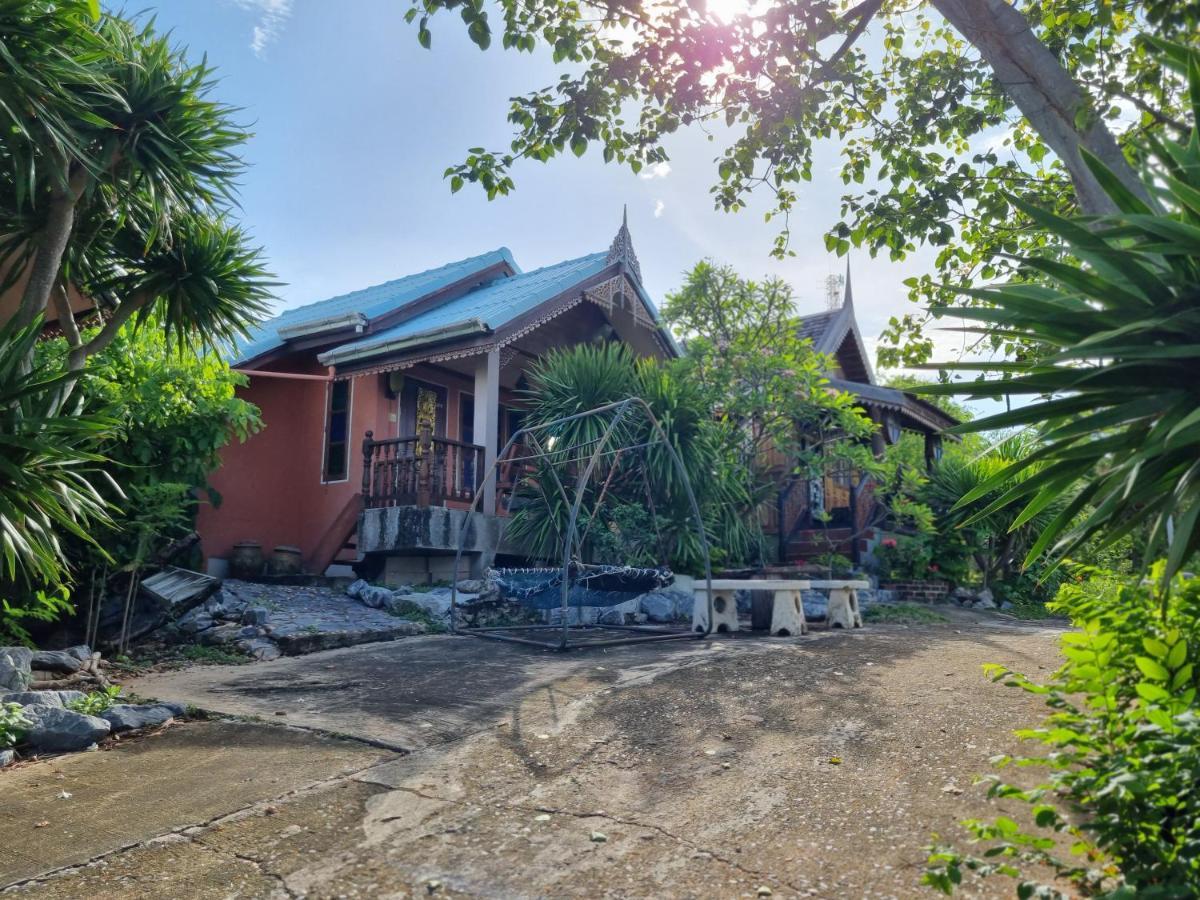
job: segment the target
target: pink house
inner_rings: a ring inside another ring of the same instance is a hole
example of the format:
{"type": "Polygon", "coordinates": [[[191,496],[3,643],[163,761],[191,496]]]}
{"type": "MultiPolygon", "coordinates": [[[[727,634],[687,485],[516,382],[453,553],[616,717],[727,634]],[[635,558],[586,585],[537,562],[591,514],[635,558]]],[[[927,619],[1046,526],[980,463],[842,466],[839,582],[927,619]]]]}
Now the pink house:
{"type": "MultiPolygon", "coordinates": [[[[524,273],[506,247],[286,312],[263,324],[234,353],[233,366],[250,378],[241,394],[260,408],[266,428],[243,444],[229,444],[211,481],[223,502],[203,505],[197,524],[206,558],[227,559],[238,541],[257,540],[268,554],[277,544],[299,548],[307,572],[322,573],[331,563],[358,561],[360,569],[394,582],[450,577],[465,512],[504,441],[519,427],[525,376],[531,364],[551,348],[598,340],[623,340],[637,355],[667,358],[679,352],[643,287],[627,224],[623,223],[609,249],[524,273]]],[[[481,486],[483,516],[472,519],[465,539],[473,570],[487,564],[502,519],[506,472],[498,485],[481,486]]]]}

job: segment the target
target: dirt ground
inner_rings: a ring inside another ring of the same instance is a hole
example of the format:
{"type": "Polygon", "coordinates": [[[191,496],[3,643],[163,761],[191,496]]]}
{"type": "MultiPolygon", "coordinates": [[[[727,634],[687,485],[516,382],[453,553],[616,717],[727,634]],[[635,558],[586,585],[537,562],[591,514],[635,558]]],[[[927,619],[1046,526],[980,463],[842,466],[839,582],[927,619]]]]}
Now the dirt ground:
{"type": "MultiPolygon", "coordinates": [[[[79,866],[81,848],[36,873],[4,878],[7,829],[30,829],[32,808],[0,825],[0,878],[18,897],[759,897],[932,897],[918,882],[931,833],[961,837],[958,820],[997,812],[973,777],[988,770],[989,757],[1017,749],[1011,730],[1035,722],[1044,711],[1036,698],[985,680],[979,665],[994,661],[1041,676],[1058,664],[1057,631],[960,613],[949,625],[882,626],[789,639],[736,638],[557,655],[463,638],[421,638],[233,669],[191,670],[137,685],[139,693],[187,694],[201,707],[253,712],[265,722],[257,726],[305,736],[327,756],[337,743],[374,755],[328,761],[305,782],[292,776],[320,757],[300,743],[269,767],[290,772],[288,789],[271,793],[250,775],[243,801],[222,814],[187,815],[195,797],[158,792],[173,814],[154,836],[133,834],[121,847],[98,845],[79,866]],[[256,677],[281,688],[294,681],[297,691],[254,691],[256,677]],[[392,672],[392,681],[377,686],[378,672],[392,672]],[[337,741],[314,730],[351,735],[337,741]]],[[[73,815],[138,821],[126,793],[120,798],[94,795],[77,814],[65,803],[62,828],[73,815]]],[[[155,752],[129,745],[106,758],[129,754],[132,779],[153,769],[155,752]]],[[[48,760],[0,776],[0,804],[8,808],[13,774],[31,780],[48,760]]],[[[969,885],[963,896],[1013,896],[1011,881],[969,885]]],[[[181,724],[167,734],[248,727],[231,721],[181,724]]],[[[80,778],[99,754],[77,754],[80,778]]]]}

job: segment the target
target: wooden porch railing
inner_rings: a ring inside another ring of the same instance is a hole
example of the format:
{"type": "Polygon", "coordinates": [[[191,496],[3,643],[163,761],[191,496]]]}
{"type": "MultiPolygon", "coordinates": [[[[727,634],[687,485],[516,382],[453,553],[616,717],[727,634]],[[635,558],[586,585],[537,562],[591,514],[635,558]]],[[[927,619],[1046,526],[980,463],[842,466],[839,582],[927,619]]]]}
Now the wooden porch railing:
{"type": "Polygon", "coordinates": [[[363,473],[362,492],[364,508],[375,508],[406,505],[426,507],[449,501],[471,502],[484,473],[484,447],[432,436],[426,428],[423,434],[375,441],[372,431],[367,431],[363,443],[363,473]]]}

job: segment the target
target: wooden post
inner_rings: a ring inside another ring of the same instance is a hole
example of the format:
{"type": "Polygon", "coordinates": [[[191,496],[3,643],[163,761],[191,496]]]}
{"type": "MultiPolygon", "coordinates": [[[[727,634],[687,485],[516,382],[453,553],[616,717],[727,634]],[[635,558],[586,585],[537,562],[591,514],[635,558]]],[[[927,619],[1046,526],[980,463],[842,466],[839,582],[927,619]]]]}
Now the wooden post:
{"type": "Polygon", "coordinates": [[[419,424],[416,451],[417,481],[417,507],[428,507],[431,503],[431,478],[433,461],[432,434],[431,428],[428,422],[423,422],[419,424]]]}
{"type": "Polygon", "coordinates": [[[364,507],[372,507],[371,487],[373,444],[373,430],[366,430],[362,447],[363,455],[362,492],[364,507]]]}
{"type": "Polygon", "coordinates": [[[927,471],[932,472],[937,461],[941,458],[942,452],[942,440],[940,434],[930,433],[925,433],[924,450],[925,463],[927,471]]]}

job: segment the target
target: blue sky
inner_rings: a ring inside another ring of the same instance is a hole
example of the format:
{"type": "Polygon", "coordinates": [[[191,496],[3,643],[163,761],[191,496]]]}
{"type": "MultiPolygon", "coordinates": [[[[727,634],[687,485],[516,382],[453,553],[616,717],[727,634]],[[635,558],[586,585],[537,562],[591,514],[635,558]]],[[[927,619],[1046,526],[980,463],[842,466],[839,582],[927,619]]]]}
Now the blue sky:
{"type": "MultiPolygon", "coordinates": [[[[220,99],[244,108],[243,118],[256,131],[244,154],[249,165],[241,193],[244,223],[261,243],[283,285],[277,293],[286,308],[367,286],[506,244],[525,270],[606,248],[620,223],[622,204],[628,204],[630,226],[648,290],[657,301],[680,284],[682,272],[704,256],[732,264],[745,276],[780,275],[794,284],[803,312],[823,309],[825,276],[843,271],[845,263],[824,251],[822,235],[837,220],[842,183],[835,175],[839,148],[824,145],[792,220],[794,259],[779,262],[768,256],[775,228],[763,222],[766,200],[736,215],[715,211],[708,190],[715,177],[715,145],[696,129],[671,139],[669,169],[646,178],[601,162],[598,150],[518,168],[516,192],[491,202],[470,186],[452,196],[441,173],[473,146],[504,147],[511,133],[505,119],[508,97],[552,82],[555,70],[545,56],[474,48],[457,19],[446,16],[434,22],[433,50],[423,50],[401,17],[408,4],[392,0],[164,0],[142,6],[197,57],[205,52],[221,74],[220,99]]],[[[901,280],[932,268],[925,253],[897,265],[856,251],[851,255],[855,300],[863,330],[872,345],[890,315],[911,311],[901,280]]]]}

